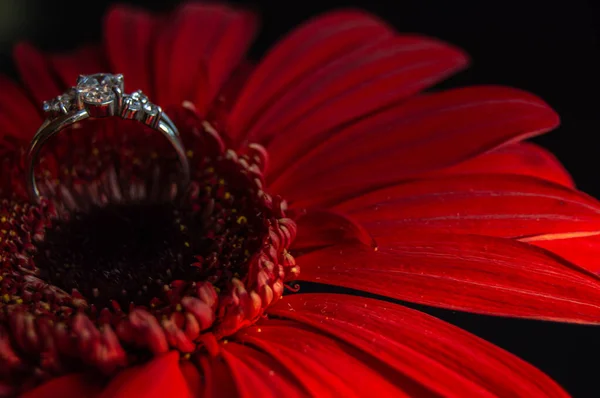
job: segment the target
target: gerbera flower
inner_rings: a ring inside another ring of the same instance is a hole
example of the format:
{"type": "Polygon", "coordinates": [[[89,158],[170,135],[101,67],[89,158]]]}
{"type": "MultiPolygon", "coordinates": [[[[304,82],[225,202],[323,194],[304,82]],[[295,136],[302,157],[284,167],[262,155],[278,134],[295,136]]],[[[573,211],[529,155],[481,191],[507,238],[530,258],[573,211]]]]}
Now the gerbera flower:
{"type": "Polygon", "coordinates": [[[255,66],[242,60],[257,25],[252,14],[224,6],[195,4],[182,6],[170,18],[124,7],[114,8],[106,18],[104,47],[88,47],[68,55],[45,54],[26,44],[17,46],[14,57],[25,89],[3,77],[0,99],[1,173],[0,395],[53,396],[369,396],[563,396],[567,394],[542,372],[503,350],[431,316],[382,299],[389,298],[476,313],[580,323],[597,323],[600,319],[600,278],[579,266],[593,267],[584,256],[577,266],[562,258],[565,240],[573,247],[588,245],[600,226],[600,203],[573,188],[572,180],[551,154],[522,140],[556,127],[559,118],[540,98],[506,87],[472,87],[433,93],[419,93],[468,64],[461,50],[430,38],[398,34],[377,18],[359,11],[343,10],[315,18],[288,35],[255,66]],[[183,136],[192,168],[192,182],[182,204],[170,201],[178,177],[177,160],[161,139],[126,121],[89,121],[59,134],[42,155],[36,175],[46,198],[37,206],[29,203],[24,190],[23,154],[41,121],[40,104],[70,86],[78,74],[106,71],[125,74],[128,92],[139,88],[167,110],[183,136]],[[379,300],[350,294],[314,293],[283,294],[294,280],[334,285],[383,296],[379,300]]]}

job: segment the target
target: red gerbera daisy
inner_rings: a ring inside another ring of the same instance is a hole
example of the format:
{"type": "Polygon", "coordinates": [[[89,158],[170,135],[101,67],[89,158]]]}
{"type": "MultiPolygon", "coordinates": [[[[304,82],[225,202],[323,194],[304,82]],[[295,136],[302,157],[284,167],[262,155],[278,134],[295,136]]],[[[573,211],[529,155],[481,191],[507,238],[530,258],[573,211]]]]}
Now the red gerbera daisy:
{"type": "Polygon", "coordinates": [[[600,203],[574,189],[570,178],[553,156],[537,146],[519,141],[555,128],[559,118],[543,101],[528,93],[505,87],[472,87],[434,93],[418,93],[468,64],[463,52],[426,37],[401,35],[373,16],[352,9],[330,13],[310,21],[286,37],[253,68],[242,61],[256,26],[254,15],[221,5],[184,5],[169,18],[123,7],[114,8],[106,18],[104,49],[89,47],[69,55],[43,54],[27,44],[16,47],[15,60],[27,91],[3,78],[0,99],[0,147],[3,158],[0,215],[0,395],[53,396],[436,396],[565,396],[565,392],[544,374],[503,350],[429,315],[381,300],[346,294],[302,293],[283,296],[286,284],[297,280],[341,286],[396,299],[476,313],[593,324],[600,320],[600,278],[578,266],[594,267],[589,256],[572,257],[577,266],[549,251],[568,256],[564,243],[594,249],[593,239],[600,226],[600,203]],[[43,152],[36,176],[46,198],[38,205],[29,204],[24,187],[24,149],[42,120],[39,105],[71,85],[78,74],[105,71],[125,74],[128,92],[140,88],[167,110],[183,136],[192,168],[192,182],[182,204],[171,203],[173,183],[177,183],[177,159],[161,137],[121,120],[88,121],[61,133],[43,152]]]}

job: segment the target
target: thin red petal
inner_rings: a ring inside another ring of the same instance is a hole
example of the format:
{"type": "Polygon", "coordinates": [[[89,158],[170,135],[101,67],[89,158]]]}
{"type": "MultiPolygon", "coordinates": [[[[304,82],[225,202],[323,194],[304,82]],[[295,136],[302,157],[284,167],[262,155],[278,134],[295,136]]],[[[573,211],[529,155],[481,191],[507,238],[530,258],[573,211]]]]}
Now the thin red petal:
{"type": "Polygon", "coordinates": [[[280,96],[292,87],[297,87],[304,79],[332,61],[342,56],[392,35],[392,30],[381,21],[371,15],[358,11],[345,11],[327,13],[311,20],[295,30],[273,47],[254,72],[241,93],[237,103],[230,115],[228,130],[232,136],[240,139],[247,134],[249,128],[258,116],[278,100],[280,96]]]}
{"type": "Polygon", "coordinates": [[[39,126],[42,122],[41,116],[39,116],[41,109],[36,108],[26,94],[24,90],[7,77],[0,75],[0,86],[2,89],[0,92],[0,136],[10,136],[27,140],[31,138],[39,126]]]}
{"type": "Polygon", "coordinates": [[[230,343],[223,345],[223,358],[227,363],[230,368],[236,383],[240,388],[240,397],[247,397],[249,398],[259,396],[263,397],[270,396],[300,397],[306,395],[301,386],[289,373],[289,372],[273,359],[266,354],[251,347],[234,343],[230,343]]]}
{"type": "Polygon", "coordinates": [[[585,232],[600,233],[600,202],[584,193],[536,178],[516,175],[481,175],[448,176],[414,181],[379,190],[354,198],[335,207],[338,211],[348,214],[362,224],[376,238],[394,236],[398,230],[415,229],[451,233],[474,234],[515,238],[546,234],[585,232]]]}
{"type": "Polygon", "coordinates": [[[91,74],[108,72],[109,68],[105,56],[103,49],[97,46],[86,46],[67,54],[55,54],[49,56],[53,69],[61,79],[64,86],[73,86],[76,82],[78,76],[82,74],[91,74]]]}
{"type": "Polygon", "coordinates": [[[107,14],[104,26],[104,31],[107,54],[111,68],[116,73],[122,73],[126,79],[127,91],[130,92],[141,89],[152,98],[155,98],[152,83],[152,67],[153,63],[151,57],[152,49],[155,45],[156,35],[159,31],[159,22],[157,18],[140,9],[120,5],[111,9],[107,14]]]}
{"type": "Polygon", "coordinates": [[[393,36],[350,51],[323,65],[294,86],[287,89],[250,127],[247,134],[248,141],[268,144],[274,171],[278,171],[293,162],[310,148],[330,136],[332,131],[411,95],[454,73],[466,64],[466,59],[461,52],[441,42],[417,36],[393,36]],[[295,145],[289,145],[292,140],[295,145]]]}
{"type": "Polygon", "coordinates": [[[574,187],[574,183],[569,173],[552,153],[534,143],[526,142],[511,144],[499,148],[448,168],[442,169],[426,176],[441,175],[486,174],[515,174],[531,176],[550,181],[562,185],[570,187],[574,187]]]}
{"type": "Polygon", "coordinates": [[[284,367],[301,381],[308,392],[307,396],[334,396],[353,397],[376,396],[420,396],[425,390],[411,381],[392,377],[387,367],[359,350],[343,342],[293,321],[269,320],[255,327],[247,328],[236,334],[235,339],[244,344],[253,346],[264,352],[284,367]]]}
{"type": "Polygon", "coordinates": [[[376,248],[376,242],[366,229],[358,222],[352,218],[340,213],[331,210],[319,209],[309,209],[301,216],[296,221],[298,225],[298,232],[293,243],[293,250],[303,250],[322,247],[330,245],[348,242],[361,243],[372,248],[376,248]]]}
{"type": "Polygon", "coordinates": [[[592,272],[600,274],[600,234],[591,235],[573,234],[552,234],[532,237],[521,240],[526,242],[545,249],[562,257],[567,260],[592,272]]]}
{"type": "Polygon", "coordinates": [[[188,388],[187,382],[180,369],[179,362],[179,354],[173,351],[153,359],[147,364],[124,370],[114,378],[105,390],[103,391],[102,398],[111,398],[140,396],[141,397],[163,397],[167,396],[186,397],[192,397],[191,393],[188,388]]]}
{"type": "Polygon", "coordinates": [[[204,389],[204,384],[201,373],[197,367],[189,361],[182,361],[180,364],[180,368],[181,372],[187,383],[188,388],[194,398],[195,397],[201,396],[202,392],[204,389]]]}
{"type": "Polygon", "coordinates": [[[521,140],[550,130],[558,124],[558,117],[548,105],[533,95],[512,88],[484,86],[459,89],[421,96],[366,118],[341,129],[330,138],[308,150],[301,159],[279,176],[271,188],[301,207],[329,204],[360,193],[456,164],[478,155],[508,142],[521,140]],[[319,195],[307,195],[307,192],[319,192],[319,195]]]}
{"type": "Polygon", "coordinates": [[[390,242],[378,238],[379,250],[375,251],[348,245],[334,246],[307,254],[296,259],[302,266],[302,271],[298,279],[352,288],[411,302],[490,315],[509,316],[578,323],[600,324],[600,278],[537,247],[507,239],[479,236],[420,233],[416,231],[399,231],[390,242]]]}
{"type": "Polygon", "coordinates": [[[78,374],[71,374],[53,379],[32,390],[27,392],[20,397],[25,398],[76,398],[87,397],[91,398],[99,396],[102,391],[102,386],[99,382],[88,375],[78,374]]]}
{"type": "Polygon", "coordinates": [[[222,358],[218,357],[213,357],[206,355],[201,355],[198,360],[198,364],[202,372],[204,383],[204,390],[200,395],[201,397],[208,398],[233,397],[238,397],[240,394],[239,387],[236,383],[230,369],[222,358]]]}
{"type": "Polygon", "coordinates": [[[563,397],[568,396],[559,386],[540,371],[511,354],[471,334],[431,316],[402,306],[371,299],[353,296],[333,294],[299,294],[286,297],[269,310],[270,315],[291,319],[318,329],[352,345],[391,367],[406,377],[414,380],[437,394],[450,397],[484,396],[563,397]]]}
{"type": "Polygon", "coordinates": [[[204,113],[208,104],[212,101],[234,69],[239,63],[246,52],[254,36],[256,27],[256,19],[253,13],[232,9],[226,6],[214,4],[185,4],[174,14],[173,19],[158,37],[154,55],[155,67],[155,86],[158,91],[157,97],[162,106],[179,105],[186,100],[194,103],[200,113],[204,113]]]}
{"type": "Polygon", "coordinates": [[[20,43],[15,48],[13,54],[15,62],[23,82],[33,97],[37,106],[41,106],[43,102],[56,96],[62,93],[64,88],[59,82],[56,76],[52,75],[52,69],[49,61],[45,55],[28,43],[20,43]]]}

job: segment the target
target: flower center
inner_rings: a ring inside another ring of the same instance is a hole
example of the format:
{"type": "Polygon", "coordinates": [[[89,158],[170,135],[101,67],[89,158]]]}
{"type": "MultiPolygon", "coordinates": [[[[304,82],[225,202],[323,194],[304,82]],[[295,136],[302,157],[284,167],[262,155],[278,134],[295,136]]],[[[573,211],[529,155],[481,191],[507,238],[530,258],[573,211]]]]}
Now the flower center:
{"type": "MultiPolygon", "coordinates": [[[[173,349],[188,353],[214,349],[214,342],[257,320],[266,308],[282,296],[285,281],[293,279],[300,271],[287,249],[295,236],[296,224],[285,216],[285,202],[263,191],[263,169],[267,159],[264,149],[255,144],[237,153],[227,149],[219,134],[189,110],[182,108],[170,113],[178,126],[188,152],[192,174],[189,190],[182,196],[177,193],[178,160],[158,133],[138,131],[130,124],[91,123],[60,134],[41,157],[37,176],[44,199],[40,205],[34,206],[18,199],[3,201],[0,205],[0,340],[1,354],[9,358],[6,372],[15,380],[26,376],[37,378],[66,371],[80,362],[109,373],[139,360],[140,354],[164,352],[173,349]]],[[[24,192],[16,178],[11,191],[24,192]]],[[[17,160],[11,175],[19,176],[17,160]]]]}
{"type": "Polygon", "coordinates": [[[40,278],[70,293],[74,288],[87,299],[88,303],[105,308],[114,300],[123,308],[128,308],[129,304],[145,305],[163,296],[166,288],[174,280],[195,281],[209,281],[221,290],[235,276],[246,275],[250,253],[256,252],[260,242],[261,230],[245,223],[231,222],[218,228],[203,217],[201,211],[183,210],[171,204],[140,203],[136,204],[110,204],[103,207],[95,206],[86,212],[76,212],[67,220],[57,220],[46,232],[44,240],[39,243],[34,262],[40,270],[40,278]]]}

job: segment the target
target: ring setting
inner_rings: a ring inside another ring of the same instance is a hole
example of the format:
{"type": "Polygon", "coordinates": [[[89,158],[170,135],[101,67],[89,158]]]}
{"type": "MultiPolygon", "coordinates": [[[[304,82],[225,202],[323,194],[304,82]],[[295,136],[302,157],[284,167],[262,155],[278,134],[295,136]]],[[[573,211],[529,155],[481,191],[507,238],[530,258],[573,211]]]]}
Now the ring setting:
{"type": "Polygon", "coordinates": [[[63,129],[85,119],[92,118],[119,117],[123,119],[138,121],[163,134],[169,141],[177,153],[183,174],[180,186],[179,193],[183,192],[189,182],[189,166],[184,146],[180,139],[177,128],[164,112],[161,107],[151,102],[147,96],[139,90],[127,95],[124,91],[124,78],[122,74],[97,73],[90,75],[80,75],[77,80],[76,85],[60,95],[43,103],[43,109],[47,117],[45,121],[36,133],[29,147],[27,166],[27,186],[29,195],[32,201],[39,202],[41,196],[36,184],[34,172],[34,167],[42,147],[49,139],[63,129]]]}
{"type": "Polygon", "coordinates": [[[162,109],[149,101],[148,97],[140,90],[136,91],[131,94],[124,94],[124,79],[122,74],[114,74],[99,73],[91,75],[80,75],[75,86],[66,92],[49,101],[44,101],[43,110],[52,117],[68,114],[70,112],[86,109],[90,117],[96,118],[114,116],[120,116],[125,119],[138,120],[155,129],[162,113],[162,109]]]}

